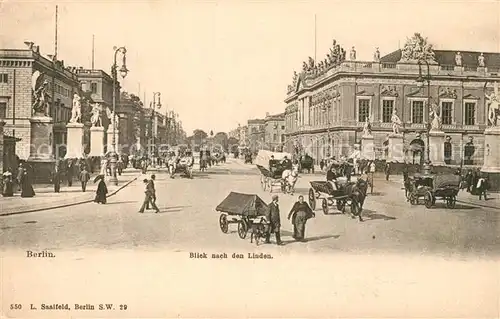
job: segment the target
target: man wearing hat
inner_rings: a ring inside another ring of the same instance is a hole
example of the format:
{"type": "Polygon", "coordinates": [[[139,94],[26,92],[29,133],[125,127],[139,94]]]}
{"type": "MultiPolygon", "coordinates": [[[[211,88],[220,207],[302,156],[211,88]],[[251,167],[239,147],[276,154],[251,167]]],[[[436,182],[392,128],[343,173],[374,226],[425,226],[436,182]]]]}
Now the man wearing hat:
{"type": "Polygon", "coordinates": [[[276,245],[283,245],[280,236],[280,225],[281,227],[280,218],[280,214],[278,202],[278,195],[272,195],[272,202],[268,206],[268,210],[266,214],[266,217],[269,222],[269,228],[266,239],[266,243],[270,243],[270,236],[273,231],[276,237],[276,245]]]}
{"type": "Polygon", "coordinates": [[[452,155],[452,151],[451,136],[447,135],[446,138],[446,140],[444,144],[444,161],[447,165],[451,164],[452,155]]]}

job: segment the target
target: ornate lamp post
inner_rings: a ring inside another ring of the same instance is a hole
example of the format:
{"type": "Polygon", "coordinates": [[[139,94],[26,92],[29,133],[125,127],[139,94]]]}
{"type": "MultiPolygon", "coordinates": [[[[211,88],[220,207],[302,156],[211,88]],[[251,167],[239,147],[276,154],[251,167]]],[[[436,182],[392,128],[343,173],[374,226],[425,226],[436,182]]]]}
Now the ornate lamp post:
{"type": "Polygon", "coordinates": [[[114,51],[114,60],[112,68],[113,84],[113,98],[112,103],[113,111],[112,128],[113,132],[112,137],[112,151],[110,155],[111,157],[110,161],[112,174],[110,181],[117,185],[118,185],[117,172],[117,159],[118,155],[116,151],[116,125],[119,123],[116,123],[116,95],[117,69],[117,56],[119,52],[122,53],[122,57],[123,61],[122,65],[119,71],[123,79],[125,78],[129,70],[126,67],[126,52],[127,52],[125,47],[118,47],[120,48],[113,47],[114,51]]]}
{"type": "Polygon", "coordinates": [[[423,87],[425,81],[427,84],[427,125],[426,132],[427,138],[426,136],[427,143],[426,147],[427,161],[430,161],[430,148],[429,133],[431,128],[430,119],[429,120],[430,114],[431,100],[430,85],[431,81],[430,66],[427,60],[423,59],[419,59],[418,62],[419,72],[419,76],[416,81],[419,88],[423,87]],[[426,64],[427,68],[427,73],[424,77],[422,74],[422,62],[426,64]]]}
{"type": "Polygon", "coordinates": [[[157,129],[157,124],[155,112],[156,106],[159,110],[162,107],[160,99],[161,97],[161,93],[159,92],[153,92],[153,100],[151,105],[152,111],[152,115],[151,122],[153,126],[152,125],[151,136],[152,134],[150,143],[153,150],[151,156],[153,157],[156,147],[156,139],[158,134],[157,129]],[[158,102],[156,102],[156,97],[158,97],[158,102]]]}

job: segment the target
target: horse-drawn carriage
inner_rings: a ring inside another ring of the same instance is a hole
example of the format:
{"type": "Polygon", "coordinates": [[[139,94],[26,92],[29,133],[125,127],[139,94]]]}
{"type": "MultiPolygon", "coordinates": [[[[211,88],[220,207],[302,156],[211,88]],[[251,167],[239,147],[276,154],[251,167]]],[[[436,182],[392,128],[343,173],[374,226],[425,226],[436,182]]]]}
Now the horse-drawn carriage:
{"type": "Polygon", "coordinates": [[[260,150],[256,158],[256,164],[261,174],[261,185],[264,190],[268,189],[271,193],[275,187],[279,187],[284,192],[292,193],[294,189],[295,183],[298,177],[298,172],[294,170],[288,156],[291,156],[287,153],[271,152],[260,150]]]}
{"type": "Polygon", "coordinates": [[[447,208],[454,208],[456,203],[456,198],[460,188],[461,176],[449,174],[435,175],[427,174],[429,175],[416,174],[412,177],[407,177],[405,184],[405,191],[407,199],[412,205],[417,205],[420,198],[424,198],[424,203],[427,208],[430,208],[435,205],[437,199],[445,200],[447,208]]]}
{"type": "Polygon", "coordinates": [[[352,217],[357,216],[361,222],[363,220],[361,214],[368,187],[368,182],[361,179],[359,179],[355,182],[336,182],[337,189],[334,188],[330,181],[310,181],[311,188],[309,190],[309,204],[312,210],[316,210],[316,201],[321,199],[321,206],[324,214],[328,214],[330,206],[335,206],[340,212],[345,213],[345,207],[350,206],[352,217]]]}
{"type": "Polygon", "coordinates": [[[216,211],[221,212],[219,219],[219,224],[220,228],[223,233],[228,233],[229,228],[229,224],[238,224],[237,228],[238,234],[241,239],[245,239],[249,230],[251,231],[251,241],[255,240],[255,241],[258,246],[260,240],[264,240],[268,230],[268,222],[265,216],[268,206],[259,196],[252,194],[244,194],[235,192],[231,192],[216,208],[216,211]]]}
{"type": "Polygon", "coordinates": [[[268,189],[271,193],[274,187],[280,187],[281,190],[284,191],[284,181],[282,178],[282,176],[284,169],[280,164],[270,170],[260,165],[256,165],[259,170],[261,174],[261,186],[263,190],[268,189]]]}
{"type": "Polygon", "coordinates": [[[299,167],[299,171],[302,172],[307,169],[308,173],[314,173],[314,161],[312,157],[307,154],[304,155],[299,157],[298,161],[299,167]]]}

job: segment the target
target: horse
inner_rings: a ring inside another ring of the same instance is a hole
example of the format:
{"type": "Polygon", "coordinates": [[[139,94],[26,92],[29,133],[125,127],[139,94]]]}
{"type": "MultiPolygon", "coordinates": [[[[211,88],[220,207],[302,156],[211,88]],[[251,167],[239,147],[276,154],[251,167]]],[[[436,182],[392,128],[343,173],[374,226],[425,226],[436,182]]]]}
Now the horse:
{"type": "Polygon", "coordinates": [[[363,221],[362,215],[361,215],[364,203],[367,193],[368,186],[368,182],[360,178],[358,178],[356,182],[348,183],[345,187],[345,192],[351,200],[351,210],[352,218],[358,217],[361,222],[363,221]]]}
{"type": "Polygon", "coordinates": [[[289,193],[293,195],[294,190],[296,182],[298,178],[298,171],[295,167],[292,169],[287,169],[283,171],[282,176],[283,186],[283,190],[285,193],[289,193]]]}

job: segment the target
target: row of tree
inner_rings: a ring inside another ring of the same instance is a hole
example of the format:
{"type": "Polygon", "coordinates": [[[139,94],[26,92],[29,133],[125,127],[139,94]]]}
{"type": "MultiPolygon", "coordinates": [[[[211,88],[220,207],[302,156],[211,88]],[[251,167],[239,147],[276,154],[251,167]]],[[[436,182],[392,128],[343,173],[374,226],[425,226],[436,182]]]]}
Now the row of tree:
{"type": "Polygon", "coordinates": [[[229,138],[227,133],[223,132],[219,132],[215,134],[212,130],[210,133],[207,133],[203,130],[199,129],[195,129],[192,135],[187,138],[187,142],[190,144],[199,145],[210,143],[220,145],[227,151],[231,151],[229,149],[230,146],[236,145],[240,142],[234,137],[229,138]]]}

